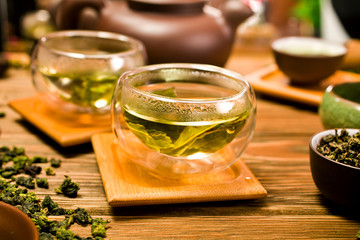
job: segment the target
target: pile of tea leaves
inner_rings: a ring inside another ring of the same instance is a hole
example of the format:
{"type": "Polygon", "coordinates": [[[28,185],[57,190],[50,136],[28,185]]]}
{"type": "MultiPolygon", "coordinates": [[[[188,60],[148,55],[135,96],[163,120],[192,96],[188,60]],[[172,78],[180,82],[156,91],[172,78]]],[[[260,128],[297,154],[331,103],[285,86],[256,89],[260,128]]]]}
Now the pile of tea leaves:
{"type": "MultiPolygon", "coordinates": [[[[25,153],[24,148],[13,147],[11,150],[7,145],[0,148],[0,201],[7,203],[19,209],[31,218],[38,230],[40,240],[48,240],[52,239],[63,240],[71,240],[75,239],[84,240],[89,240],[93,239],[100,240],[106,238],[106,225],[110,222],[101,218],[93,218],[84,208],[70,209],[66,209],[59,207],[57,203],[53,201],[49,195],[46,195],[42,201],[35,194],[27,189],[34,189],[35,185],[40,188],[49,188],[48,183],[46,178],[38,178],[37,175],[41,173],[41,167],[36,163],[46,163],[50,162],[50,167],[46,168],[46,174],[51,168],[50,175],[54,175],[54,171],[52,167],[60,167],[61,161],[53,159],[48,160],[46,157],[28,157],[25,153]],[[69,229],[75,223],[82,226],[91,225],[91,237],[83,238],[73,232],[69,229]],[[60,221],[54,220],[50,220],[51,216],[64,216],[64,219],[60,221]]],[[[72,181],[70,177],[65,176],[65,179],[59,187],[55,188],[55,193],[62,194],[67,197],[76,197],[77,193],[80,188],[78,184],[72,181]]]]}
{"type": "Polygon", "coordinates": [[[332,160],[352,166],[360,168],[360,131],[356,133],[351,136],[346,129],[341,129],[340,134],[338,134],[338,130],[336,128],[334,134],[329,134],[323,137],[320,141],[317,147],[317,151],[321,154],[328,158],[332,160]]]}

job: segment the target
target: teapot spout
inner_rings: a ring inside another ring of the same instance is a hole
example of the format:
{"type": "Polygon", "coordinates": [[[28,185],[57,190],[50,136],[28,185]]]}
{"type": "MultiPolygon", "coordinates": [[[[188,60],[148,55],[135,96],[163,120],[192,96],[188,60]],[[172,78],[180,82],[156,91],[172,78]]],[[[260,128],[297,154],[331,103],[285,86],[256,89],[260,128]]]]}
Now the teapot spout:
{"type": "Polygon", "coordinates": [[[250,9],[250,7],[241,0],[213,0],[211,5],[213,5],[219,9],[223,14],[228,24],[231,28],[235,30],[238,26],[255,13],[250,9]]]}

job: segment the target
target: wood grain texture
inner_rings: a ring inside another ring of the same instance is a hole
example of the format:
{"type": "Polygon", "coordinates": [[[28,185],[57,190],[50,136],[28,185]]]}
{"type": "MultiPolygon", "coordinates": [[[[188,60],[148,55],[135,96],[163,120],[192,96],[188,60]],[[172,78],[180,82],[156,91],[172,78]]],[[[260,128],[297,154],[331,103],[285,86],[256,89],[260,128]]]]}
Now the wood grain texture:
{"type": "MultiPolygon", "coordinates": [[[[89,143],[68,147],[62,147],[37,128],[25,121],[18,113],[8,106],[8,101],[34,96],[35,93],[32,86],[29,71],[21,69],[10,69],[5,78],[0,79],[0,111],[5,112],[7,117],[0,119],[0,145],[18,146],[24,147],[30,156],[39,155],[63,159],[62,166],[56,170],[56,176],[49,177],[50,189],[34,189],[41,200],[48,193],[61,207],[70,208],[84,207],[95,217],[102,217],[110,220],[107,239],[242,239],[246,240],[261,239],[334,239],[356,240],[355,235],[360,229],[360,214],[336,205],[324,198],[315,186],[311,176],[309,161],[308,142],[312,134],[323,130],[316,107],[310,107],[284,99],[274,99],[257,93],[257,121],[254,136],[242,159],[268,192],[267,198],[261,199],[224,201],[125,207],[111,207],[107,201],[94,150],[89,143]],[[71,199],[55,194],[54,189],[64,180],[66,174],[79,183],[81,189],[77,198],[71,199]]],[[[236,66],[236,70],[243,74],[262,67],[261,63],[268,64],[269,58],[268,52],[263,63],[260,56],[251,64],[255,57],[246,52],[235,50],[228,66],[236,66]]],[[[72,229],[84,237],[89,236],[90,231],[89,227],[73,226],[72,229]]]]}
{"type": "MultiPolygon", "coordinates": [[[[267,195],[266,191],[247,167],[240,159],[230,167],[223,171],[218,171],[213,173],[197,175],[193,177],[171,179],[154,177],[146,168],[137,166],[120,147],[112,133],[95,134],[92,138],[93,145],[108,201],[111,206],[129,206],[140,205],[163,204],[197,202],[235,200],[263,198],[267,195]]],[[[126,138],[131,144],[133,148],[140,148],[138,142],[130,140],[135,136],[129,134],[126,138]]]]}
{"type": "Polygon", "coordinates": [[[360,82],[360,75],[358,74],[338,70],[331,76],[314,85],[300,86],[290,84],[290,79],[283,73],[277,68],[276,64],[271,64],[244,76],[251,84],[255,91],[272,96],[310,105],[311,106],[318,106],[321,102],[323,93],[328,86],[331,85],[344,82],[360,82]]]}
{"type": "Polygon", "coordinates": [[[18,99],[9,102],[9,105],[20,114],[28,121],[52,138],[62,146],[65,147],[90,142],[92,135],[102,132],[111,132],[111,126],[109,118],[106,125],[102,124],[98,125],[94,124],[89,125],[81,124],[74,119],[69,118],[46,107],[37,96],[36,96],[26,98],[18,99]]]}

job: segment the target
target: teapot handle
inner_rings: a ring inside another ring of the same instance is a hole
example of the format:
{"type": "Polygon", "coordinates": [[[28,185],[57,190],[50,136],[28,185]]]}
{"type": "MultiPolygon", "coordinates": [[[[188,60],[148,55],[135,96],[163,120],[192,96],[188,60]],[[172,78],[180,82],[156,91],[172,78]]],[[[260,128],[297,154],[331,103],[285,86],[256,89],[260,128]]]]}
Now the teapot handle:
{"type": "Polygon", "coordinates": [[[93,8],[95,11],[100,12],[100,11],[105,5],[104,0],[63,0],[59,5],[56,14],[56,26],[60,29],[76,29],[78,25],[80,16],[83,9],[88,8],[93,8]]]}

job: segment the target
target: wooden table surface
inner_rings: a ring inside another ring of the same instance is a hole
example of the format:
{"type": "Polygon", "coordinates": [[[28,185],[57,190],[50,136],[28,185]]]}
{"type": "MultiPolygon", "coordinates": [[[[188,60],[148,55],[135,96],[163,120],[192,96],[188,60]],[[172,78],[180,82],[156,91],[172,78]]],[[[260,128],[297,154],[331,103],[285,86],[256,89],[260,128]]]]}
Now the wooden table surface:
{"type": "MultiPolygon", "coordinates": [[[[32,156],[36,155],[59,158],[63,161],[61,168],[56,169],[56,176],[49,178],[50,190],[38,189],[34,190],[41,199],[48,193],[61,207],[74,209],[78,207],[86,208],[94,217],[101,217],[111,221],[107,231],[108,239],[275,239],[356,239],[355,235],[360,229],[360,219],[359,214],[334,205],[322,196],[314,184],[310,171],[308,145],[310,136],[323,129],[316,109],[302,105],[257,95],[258,112],[254,137],[242,158],[268,192],[268,197],[264,199],[184,204],[143,206],[116,208],[110,207],[107,202],[94,152],[91,143],[65,148],[60,146],[26,121],[8,106],[9,101],[36,95],[32,85],[29,71],[25,69],[9,69],[6,77],[0,79],[0,112],[6,112],[6,118],[0,118],[1,137],[0,135],[0,145],[24,147],[28,155],[32,156]],[[55,193],[54,188],[60,185],[64,178],[63,175],[68,175],[82,187],[77,198],[71,199],[55,193]]],[[[250,52],[240,48],[234,50],[234,54],[226,66],[245,75],[272,61],[271,53],[250,52]]],[[[71,229],[82,236],[90,236],[89,227],[72,226],[71,229]]]]}

